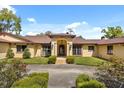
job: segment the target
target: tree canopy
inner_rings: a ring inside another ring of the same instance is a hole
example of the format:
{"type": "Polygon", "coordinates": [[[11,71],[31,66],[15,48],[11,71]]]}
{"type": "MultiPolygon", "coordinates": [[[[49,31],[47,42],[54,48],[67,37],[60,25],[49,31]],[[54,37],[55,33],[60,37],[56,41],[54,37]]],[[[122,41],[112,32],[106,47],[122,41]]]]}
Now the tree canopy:
{"type": "Polygon", "coordinates": [[[103,37],[111,39],[113,38],[120,37],[124,36],[123,29],[119,26],[115,26],[117,27],[107,27],[107,31],[106,29],[102,29],[102,31],[100,32],[104,33],[104,36],[102,36],[103,39],[103,37]]]}
{"type": "Polygon", "coordinates": [[[10,32],[8,31],[13,32],[17,33],[15,34],[20,34],[21,30],[21,23],[20,25],[21,21],[21,18],[16,16],[12,11],[7,9],[8,8],[3,8],[0,12],[0,32],[10,32]]]}

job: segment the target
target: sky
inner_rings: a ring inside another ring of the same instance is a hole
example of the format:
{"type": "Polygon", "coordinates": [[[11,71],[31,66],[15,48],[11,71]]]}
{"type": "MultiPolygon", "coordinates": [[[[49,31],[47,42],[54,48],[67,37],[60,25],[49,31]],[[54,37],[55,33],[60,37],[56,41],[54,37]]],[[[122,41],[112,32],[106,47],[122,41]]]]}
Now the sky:
{"type": "Polygon", "coordinates": [[[102,29],[107,27],[110,26],[122,26],[120,27],[124,28],[124,6],[117,6],[110,5],[112,6],[103,5],[99,6],[101,5],[94,6],[96,5],[81,5],[83,6],[75,5],[54,5],[47,5],[49,6],[43,5],[14,5],[10,6],[0,6],[0,9],[5,8],[5,7],[13,11],[16,15],[21,17],[22,21],[21,23],[22,29],[21,35],[35,35],[42,32],[51,31],[54,33],[62,33],[67,32],[67,29],[70,28],[74,31],[76,35],[80,35],[85,38],[88,39],[99,39],[103,35],[101,32],[102,29]]]}

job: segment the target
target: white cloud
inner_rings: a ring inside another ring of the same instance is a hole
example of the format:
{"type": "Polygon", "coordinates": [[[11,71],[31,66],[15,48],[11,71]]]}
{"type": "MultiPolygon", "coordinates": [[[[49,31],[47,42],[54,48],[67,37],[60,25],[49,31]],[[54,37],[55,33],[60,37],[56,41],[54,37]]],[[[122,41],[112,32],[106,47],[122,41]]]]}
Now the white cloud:
{"type": "Polygon", "coordinates": [[[81,25],[81,23],[80,22],[76,22],[71,24],[70,24],[65,27],[65,28],[70,29],[75,29],[81,25]]]}
{"type": "Polygon", "coordinates": [[[85,38],[92,39],[98,39],[98,38],[100,39],[102,35],[101,30],[102,28],[98,26],[95,26],[91,25],[87,22],[83,22],[85,21],[81,22],[77,22],[70,24],[43,24],[37,23],[33,24],[29,23],[31,24],[23,24],[22,26],[23,34],[26,35],[26,34],[29,35],[35,35],[39,33],[43,32],[43,33],[47,31],[52,31],[54,33],[61,33],[65,32],[65,27],[67,30],[67,27],[69,27],[73,28],[76,35],[81,35],[85,38]]]}
{"type": "Polygon", "coordinates": [[[26,35],[30,35],[33,36],[38,34],[39,33],[31,32],[27,32],[26,35]]]}
{"type": "Polygon", "coordinates": [[[14,15],[16,12],[15,8],[11,7],[13,6],[7,5],[0,5],[0,10],[2,10],[2,8],[6,8],[12,11],[13,11],[14,15]]]}
{"type": "Polygon", "coordinates": [[[87,25],[89,24],[85,21],[83,21],[82,24],[87,25]]]}
{"type": "Polygon", "coordinates": [[[34,23],[36,23],[36,20],[33,18],[27,18],[28,21],[34,23]]]}

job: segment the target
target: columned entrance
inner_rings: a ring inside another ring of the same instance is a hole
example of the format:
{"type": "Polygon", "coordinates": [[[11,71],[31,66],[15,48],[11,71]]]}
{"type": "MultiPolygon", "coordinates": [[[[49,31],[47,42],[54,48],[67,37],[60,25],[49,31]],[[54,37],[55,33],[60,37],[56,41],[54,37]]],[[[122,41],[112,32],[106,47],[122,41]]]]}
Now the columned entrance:
{"type": "Polygon", "coordinates": [[[58,52],[58,56],[66,56],[65,46],[63,45],[59,45],[58,52]]]}
{"type": "Polygon", "coordinates": [[[62,57],[67,55],[67,44],[66,40],[58,40],[57,43],[57,56],[58,56],[62,57]]]}

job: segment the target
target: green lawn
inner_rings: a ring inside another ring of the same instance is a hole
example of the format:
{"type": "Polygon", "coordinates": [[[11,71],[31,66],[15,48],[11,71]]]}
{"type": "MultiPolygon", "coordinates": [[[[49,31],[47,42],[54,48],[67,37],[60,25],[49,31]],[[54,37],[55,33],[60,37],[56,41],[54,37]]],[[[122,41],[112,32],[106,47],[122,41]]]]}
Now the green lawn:
{"type": "Polygon", "coordinates": [[[8,64],[9,63],[12,63],[14,59],[21,60],[23,61],[21,62],[24,62],[26,64],[48,64],[48,58],[46,57],[33,57],[35,58],[24,59],[18,58],[6,59],[2,59],[1,62],[6,60],[8,64]]]}
{"type": "Polygon", "coordinates": [[[98,66],[105,62],[108,62],[106,61],[105,60],[93,57],[75,57],[75,64],[80,65],[85,65],[94,66],[98,66]]]}

